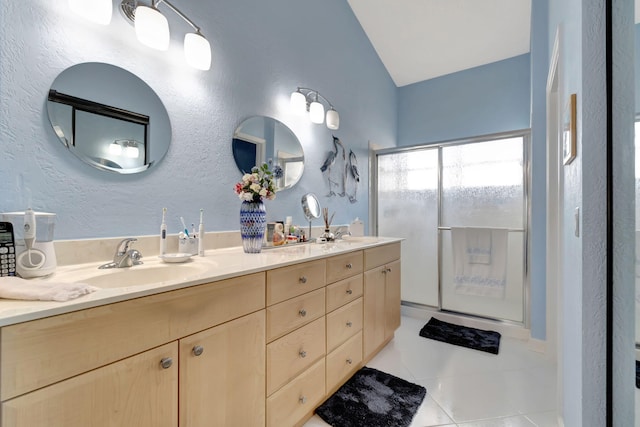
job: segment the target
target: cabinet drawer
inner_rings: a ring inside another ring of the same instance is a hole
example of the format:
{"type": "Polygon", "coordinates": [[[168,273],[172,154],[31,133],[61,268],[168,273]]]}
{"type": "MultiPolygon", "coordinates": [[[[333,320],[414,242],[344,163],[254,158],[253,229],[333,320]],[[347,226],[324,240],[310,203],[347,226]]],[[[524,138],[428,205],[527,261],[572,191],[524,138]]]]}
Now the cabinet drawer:
{"type": "Polygon", "coordinates": [[[325,319],[322,317],[303,327],[267,345],[267,395],[271,394],[306,369],[312,364],[326,354],[325,341],[325,319]]]}
{"type": "Polygon", "coordinates": [[[327,283],[332,283],[360,273],[363,271],[363,255],[362,250],[332,257],[327,260],[327,283]]]}
{"type": "Polygon", "coordinates": [[[226,280],[74,312],[4,327],[0,334],[0,400],[4,401],[30,391],[105,365],[202,330],[264,308],[265,302],[265,273],[258,273],[226,280]]]}
{"type": "Polygon", "coordinates": [[[325,289],[322,288],[266,308],[267,310],[267,343],[306,324],[324,315],[325,311],[325,289]]]}
{"type": "Polygon", "coordinates": [[[322,358],[310,368],[280,390],[267,399],[267,427],[275,427],[294,426],[306,415],[312,413],[317,405],[325,398],[325,362],[322,358]]]}
{"type": "Polygon", "coordinates": [[[400,259],[401,253],[401,243],[396,243],[368,249],[364,250],[364,258],[365,270],[366,270],[400,259]]]}
{"type": "Polygon", "coordinates": [[[332,284],[327,286],[326,291],[326,312],[328,313],[344,305],[349,302],[354,300],[361,296],[363,292],[363,278],[362,274],[358,274],[358,275],[332,284]]]}
{"type": "Polygon", "coordinates": [[[343,307],[331,313],[326,316],[327,328],[327,352],[331,351],[347,340],[350,337],[362,329],[363,321],[363,301],[360,297],[358,300],[354,301],[343,307]]]}
{"type": "Polygon", "coordinates": [[[344,383],[356,369],[358,369],[362,360],[362,332],[360,331],[331,353],[327,355],[326,362],[326,391],[330,393],[344,383]]]}
{"type": "Polygon", "coordinates": [[[325,269],[326,264],[325,260],[317,260],[319,261],[308,262],[296,265],[275,269],[267,272],[267,289],[266,302],[268,306],[300,295],[325,286],[325,269]]]}

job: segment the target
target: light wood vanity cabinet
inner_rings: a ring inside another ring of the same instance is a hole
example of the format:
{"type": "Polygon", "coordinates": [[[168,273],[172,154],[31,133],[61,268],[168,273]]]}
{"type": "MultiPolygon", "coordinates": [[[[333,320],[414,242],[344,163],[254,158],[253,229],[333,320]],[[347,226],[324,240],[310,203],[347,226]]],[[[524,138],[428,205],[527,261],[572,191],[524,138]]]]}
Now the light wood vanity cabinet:
{"type": "Polygon", "coordinates": [[[180,376],[179,389],[180,427],[201,426],[263,426],[265,418],[265,333],[265,314],[262,310],[180,340],[180,376]]]}
{"type": "Polygon", "coordinates": [[[173,342],[35,391],[2,403],[2,427],[34,427],[38,426],[57,427],[115,426],[167,427],[176,427],[178,412],[177,398],[178,394],[178,342],[173,342]],[[159,364],[162,359],[165,363],[166,369],[159,364]]]}
{"type": "Polygon", "coordinates": [[[400,243],[387,245],[364,250],[365,265],[364,282],[364,358],[365,362],[371,359],[393,336],[394,331],[400,326],[400,294],[401,290],[400,255],[400,243]]]}
{"type": "Polygon", "coordinates": [[[178,412],[184,416],[181,426],[186,426],[189,419],[206,419],[206,425],[226,425],[203,411],[222,408],[239,417],[249,415],[242,408],[253,407],[257,412],[257,421],[245,425],[264,425],[264,386],[264,334],[265,276],[263,272],[226,280],[4,327],[0,331],[0,364],[2,412],[2,427],[35,427],[135,426],[139,427],[178,426],[178,412]],[[189,357],[187,350],[179,351],[179,343],[192,347],[201,341],[205,350],[198,360],[204,362],[205,368],[189,357]],[[195,410],[184,402],[187,413],[178,404],[179,388],[183,394],[189,392],[190,399],[208,402],[206,407],[195,410]],[[182,375],[178,385],[179,371],[182,375]]]}
{"type": "Polygon", "coordinates": [[[226,426],[230,425],[280,427],[299,426],[311,417],[316,407],[334,392],[391,338],[400,321],[400,243],[392,243],[206,284],[7,326],[0,329],[0,394],[2,427],[75,427],[98,426],[174,427],[226,426]]]}

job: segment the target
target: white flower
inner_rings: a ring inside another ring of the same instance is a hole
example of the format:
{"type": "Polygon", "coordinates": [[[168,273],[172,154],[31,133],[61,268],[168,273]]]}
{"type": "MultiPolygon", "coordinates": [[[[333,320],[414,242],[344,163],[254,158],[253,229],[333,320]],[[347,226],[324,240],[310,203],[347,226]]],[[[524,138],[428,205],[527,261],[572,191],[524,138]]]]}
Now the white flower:
{"type": "Polygon", "coordinates": [[[253,201],[254,196],[253,195],[252,193],[245,193],[247,192],[240,194],[240,198],[246,201],[253,201]]]}

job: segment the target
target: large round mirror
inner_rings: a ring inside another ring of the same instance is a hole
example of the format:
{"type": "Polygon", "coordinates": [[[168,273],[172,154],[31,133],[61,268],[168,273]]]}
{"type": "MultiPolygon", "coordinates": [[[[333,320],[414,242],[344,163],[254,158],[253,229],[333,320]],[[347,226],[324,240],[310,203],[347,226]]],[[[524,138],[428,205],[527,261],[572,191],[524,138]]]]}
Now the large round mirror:
{"type": "Polygon", "coordinates": [[[290,188],[298,182],[302,175],[304,167],[304,155],[302,147],[297,137],[286,125],[275,119],[262,116],[254,116],[243,121],[235,131],[232,142],[233,155],[237,166],[242,173],[250,173],[252,167],[264,163],[268,163],[276,178],[276,191],[290,188]]]}
{"type": "Polygon", "coordinates": [[[132,73],[112,65],[101,63],[81,63],[66,69],[55,78],[48,95],[47,108],[52,128],[59,139],[73,154],[88,164],[103,170],[124,174],[138,173],[156,165],[167,153],[171,139],[171,126],[167,111],[156,93],[143,81],[132,73]]]}

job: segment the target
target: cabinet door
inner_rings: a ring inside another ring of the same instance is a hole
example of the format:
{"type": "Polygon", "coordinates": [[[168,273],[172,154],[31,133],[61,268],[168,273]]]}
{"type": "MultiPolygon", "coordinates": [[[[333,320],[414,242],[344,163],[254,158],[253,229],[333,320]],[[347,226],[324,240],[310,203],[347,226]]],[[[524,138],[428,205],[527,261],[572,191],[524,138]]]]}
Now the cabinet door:
{"type": "Polygon", "coordinates": [[[178,419],[178,346],[176,341],[27,394],[2,403],[2,426],[21,427],[45,426],[50,427],[113,427],[127,426],[146,427],[176,427],[178,419]],[[163,368],[161,361],[165,362],[163,368]]]}
{"type": "Polygon", "coordinates": [[[363,326],[364,338],[364,358],[366,359],[385,341],[385,326],[386,322],[385,309],[385,300],[386,296],[385,287],[385,267],[378,267],[364,273],[364,322],[363,326]]]}
{"type": "Polygon", "coordinates": [[[385,286],[385,291],[386,295],[385,300],[385,339],[390,338],[394,333],[396,329],[400,326],[401,318],[401,266],[399,260],[386,265],[385,276],[386,281],[385,286]]]}
{"type": "Polygon", "coordinates": [[[180,340],[180,427],[205,426],[264,426],[265,419],[265,310],[257,312],[180,340]]]}

